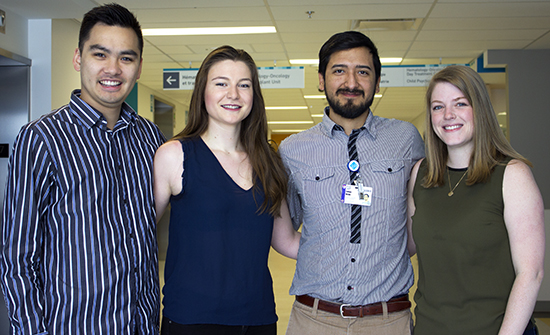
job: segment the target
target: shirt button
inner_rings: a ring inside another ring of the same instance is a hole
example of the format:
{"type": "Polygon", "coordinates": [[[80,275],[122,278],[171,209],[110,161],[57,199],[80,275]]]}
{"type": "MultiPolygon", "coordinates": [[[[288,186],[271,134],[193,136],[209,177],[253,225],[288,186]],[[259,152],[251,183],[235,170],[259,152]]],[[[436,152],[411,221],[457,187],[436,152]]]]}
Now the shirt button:
{"type": "Polygon", "coordinates": [[[321,177],[317,176],[316,175],[315,180],[319,181],[317,180],[320,180],[320,178],[321,177]]]}
{"type": "Polygon", "coordinates": [[[354,288],[352,286],[348,286],[347,288],[348,290],[352,290],[354,288]]]}
{"type": "Polygon", "coordinates": [[[388,168],[388,171],[391,172],[393,171],[392,168],[388,168]]]}
{"type": "Polygon", "coordinates": [[[355,258],[351,258],[351,262],[353,263],[357,260],[355,258]]]}

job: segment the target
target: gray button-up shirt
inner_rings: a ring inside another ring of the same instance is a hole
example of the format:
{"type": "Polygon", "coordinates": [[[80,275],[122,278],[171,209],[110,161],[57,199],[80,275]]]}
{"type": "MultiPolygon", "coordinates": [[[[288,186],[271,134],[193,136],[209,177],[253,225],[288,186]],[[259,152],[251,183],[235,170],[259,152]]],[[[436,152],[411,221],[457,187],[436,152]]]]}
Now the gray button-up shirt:
{"type": "Polygon", "coordinates": [[[408,122],[374,116],[371,111],[357,140],[358,160],[360,164],[360,177],[365,187],[372,187],[372,205],[362,207],[361,244],[350,244],[351,205],[341,202],[342,186],[351,180],[347,164],[349,160],[347,147],[348,137],[325,113],[322,123],[298,134],[292,135],[281,144],[279,151],[289,174],[289,193],[287,198],[291,215],[295,228],[303,224],[302,233],[295,274],[290,294],[297,295],[308,294],[314,297],[329,301],[359,305],[388,300],[395,296],[406,294],[413,283],[413,272],[407,249],[406,214],[406,202],[407,184],[413,164],[425,155],[423,142],[416,128],[408,122]]]}

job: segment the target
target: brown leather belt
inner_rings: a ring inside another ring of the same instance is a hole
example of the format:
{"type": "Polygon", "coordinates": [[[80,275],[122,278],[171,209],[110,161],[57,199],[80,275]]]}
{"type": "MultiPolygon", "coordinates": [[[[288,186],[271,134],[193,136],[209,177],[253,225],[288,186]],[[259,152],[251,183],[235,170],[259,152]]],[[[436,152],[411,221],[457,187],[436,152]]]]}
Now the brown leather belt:
{"type": "MultiPolygon", "coordinates": [[[[381,302],[366,305],[354,306],[347,304],[342,304],[334,303],[322,300],[319,300],[318,309],[324,311],[340,315],[344,318],[352,318],[361,317],[369,315],[376,315],[383,314],[383,308],[381,302]]],[[[408,298],[408,295],[404,295],[393,298],[387,302],[387,309],[389,313],[400,311],[410,308],[411,304],[408,298]]],[[[310,307],[313,307],[315,298],[308,295],[296,296],[296,300],[301,303],[310,307]]]]}

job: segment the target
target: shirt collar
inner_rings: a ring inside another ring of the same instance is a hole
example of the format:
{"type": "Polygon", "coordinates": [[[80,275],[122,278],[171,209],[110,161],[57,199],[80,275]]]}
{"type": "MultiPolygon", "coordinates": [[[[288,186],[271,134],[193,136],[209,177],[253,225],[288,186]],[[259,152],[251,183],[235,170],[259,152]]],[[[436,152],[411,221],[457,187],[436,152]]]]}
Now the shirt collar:
{"type": "MultiPolygon", "coordinates": [[[[321,126],[324,133],[328,136],[332,138],[335,131],[343,131],[342,127],[334,122],[329,116],[329,106],[324,108],[324,113],[321,126]]],[[[369,109],[368,115],[366,120],[362,127],[361,126],[361,131],[365,131],[369,134],[374,138],[376,138],[376,128],[374,120],[374,116],[371,109],[369,109]]]]}
{"type": "MultiPolygon", "coordinates": [[[[81,89],[76,89],[71,94],[71,99],[69,105],[72,112],[85,126],[89,129],[96,125],[102,129],[107,130],[107,122],[102,113],[89,105],[80,98],[81,93],[81,89]]],[[[125,127],[135,122],[136,116],[137,113],[125,102],[123,102],[120,116],[113,130],[121,127],[125,127]]]]}

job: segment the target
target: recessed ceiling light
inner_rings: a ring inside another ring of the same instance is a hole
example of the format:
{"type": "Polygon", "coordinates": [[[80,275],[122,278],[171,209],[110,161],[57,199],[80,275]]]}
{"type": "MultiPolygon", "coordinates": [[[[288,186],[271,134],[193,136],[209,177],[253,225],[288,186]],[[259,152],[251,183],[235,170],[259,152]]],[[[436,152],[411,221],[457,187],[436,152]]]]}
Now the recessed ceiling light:
{"type": "Polygon", "coordinates": [[[215,27],[193,28],[158,28],[142,29],[143,36],[165,36],[188,35],[222,35],[245,34],[277,33],[275,27],[271,26],[265,26],[263,27],[215,27]]]}
{"type": "MultiPolygon", "coordinates": [[[[289,62],[294,65],[304,65],[313,64],[318,65],[319,61],[318,59],[290,59],[289,62]]],[[[380,57],[381,63],[382,64],[391,64],[400,63],[403,59],[399,57],[382,57],[381,59],[380,57]]]]}
{"type": "Polygon", "coordinates": [[[400,63],[403,59],[400,57],[384,57],[380,59],[382,64],[389,64],[400,63]]]}
{"type": "MultiPolygon", "coordinates": [[[[319,60],[317,59],[292,59],[288,61],[291,63],[289,64],[296,65],[305,65],[312,64],[319,65],[319,60]]],[[[387,64],[391,64],[400,63],[404,59],[400,57],[383,57],[379,59],[381,60],[379,61],[383,64],[381,65],[387,64]]]]}
{"type": "Polygon", "coordinates": [[[268,124],[311,124],[314,122],[312,121],[268,121],[268,124]]]}
{"type": "Polygon", "coordinates": [[[290,59],[289,62],[294,65],[308,65],[310,64],[317,65],[319,61],[317,60],[319,59],[290,59]]]}
{"type": "Polygon", "coordinates": [[[301,132],[307,129],[275,129],[270,131],[273,133],[296,133],[301,132]]]}
{"type": "Polygon", "coordinates": [[[273,106],[269,107],[265,107],[266,110],[293,110],[304,109],[308,109],[308,107],[306,106],[273,106]]]}

